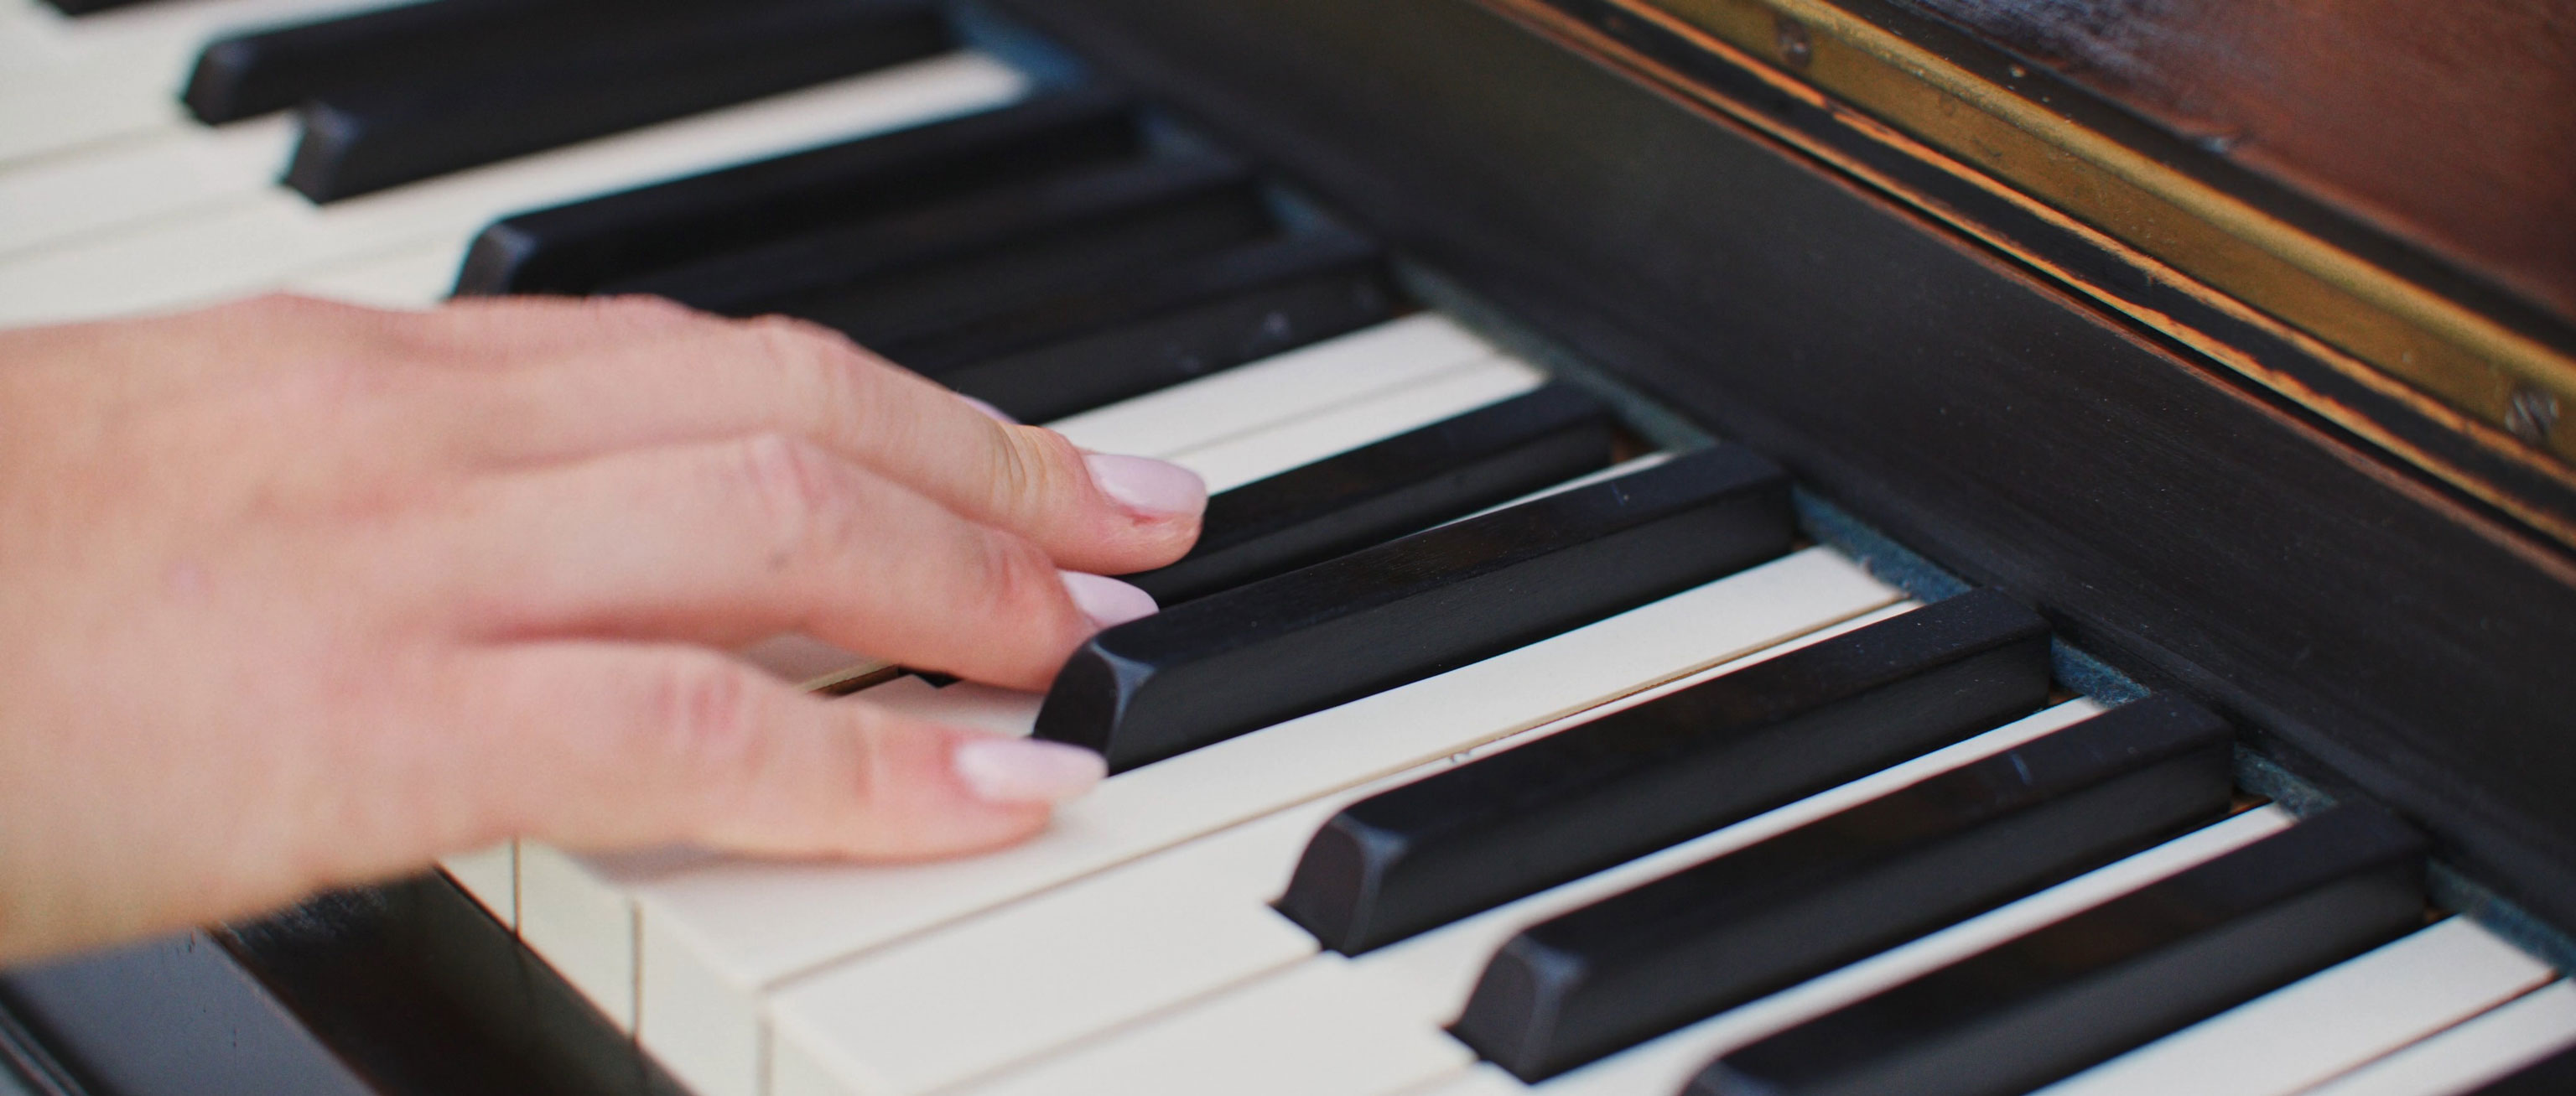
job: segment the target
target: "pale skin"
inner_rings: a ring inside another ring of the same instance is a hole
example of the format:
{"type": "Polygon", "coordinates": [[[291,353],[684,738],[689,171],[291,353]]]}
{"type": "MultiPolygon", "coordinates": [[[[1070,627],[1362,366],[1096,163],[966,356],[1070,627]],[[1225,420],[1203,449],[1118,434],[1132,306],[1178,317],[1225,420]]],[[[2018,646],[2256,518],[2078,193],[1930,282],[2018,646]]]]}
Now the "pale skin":
{"type": "Polygon", "coordinates": [[[1048,430],[1008,424],[822,330],[782,320],[723,321],[650,300],[486,302],[412,314],[277,297],[170,317],[0,333],[0,964],[271,909],[316,889],[395,877],[510,836],[594,850],[685,842],[757,855],[905,860],[965,854],[1024,840],[1101,775],[1097,757],[1067,747],[1002,739],[803,693],[729,654],[782,632],[1007,687],[1039,688],[1091,632],[1152,608],[1139,592],[1104,579],[1176,560],[1196,537],[1205,488],[1169,464],[1086,454],[1048,430]]]}

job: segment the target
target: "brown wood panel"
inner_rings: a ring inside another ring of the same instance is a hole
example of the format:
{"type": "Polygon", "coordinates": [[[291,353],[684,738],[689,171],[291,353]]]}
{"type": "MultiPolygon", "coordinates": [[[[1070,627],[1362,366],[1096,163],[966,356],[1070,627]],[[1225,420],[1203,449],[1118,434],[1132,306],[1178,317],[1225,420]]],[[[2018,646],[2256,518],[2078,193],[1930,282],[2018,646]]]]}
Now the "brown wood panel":
{"type": "Polygon", "coordinates": [[[2466,0],[2438,5],[2396,0],[1904,0],[1950,20],[2252,170],[2334,206],[2541,304],[2563,318],[2576,318],[2576,7],[2550,0],[2466,0]]]}

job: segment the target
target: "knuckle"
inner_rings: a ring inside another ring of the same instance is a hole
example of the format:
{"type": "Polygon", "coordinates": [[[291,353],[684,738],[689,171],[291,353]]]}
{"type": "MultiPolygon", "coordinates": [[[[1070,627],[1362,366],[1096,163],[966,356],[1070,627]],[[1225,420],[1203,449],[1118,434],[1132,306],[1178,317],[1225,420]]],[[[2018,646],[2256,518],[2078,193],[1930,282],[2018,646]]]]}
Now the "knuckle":
{"type": "Polygon", "coordinates": [[[995,462],[994,484],[1005,513],[1030,516],[1057,508],[1066,499],[1077,496],[1087,480],[1087,473],[1080,472],[1081,453],[1069,440],[1052,430],[1004,427],[1000,432],[1004,440],[995,462]]]}
{"type": "Polygon", "coordinates": [[[663,297],[644,294],[628,294],[619,296],[582,299],[577,306],[588,321],[611,337],[634,338],[669,332],[675,337],[694,325],[716,326],[720,321],[685,305],[663,297]]]}
{"type": "Polygon", "coordinates": [[[754,344],[762,356],[777,364],[795,367],[811,367],[829,363],[836,359],[857,359],[857,346],[836,331],[793,317],[771,315],[741,321],[741,329],[754,344]]]}
{"type": "Polygon", "coordinates": [[[766,317],[748,322],[759,356],[780,388],[790,414],[799,421],[813,425],[824,437],[847,438],[871,427],[866,412],[877,402],[875,389],[883,364],[834,331],[785,317],[766,317]]]}
{"type": "Polygon", "coordinates": [[[381,310],[346,302],[278,291],[238,303],[239,316],[262,331],[300,331],[324,339],[357,340],[358,346],[371,352],[408,356],[409,346],[405,337],[417,319],[414,314],[381,310]]]}
{"type": "Polygon", "coordinates": [[[647,692],[647,718],[662,747],[659,754],[677,766],[675,770],[684,779],[752,774],[759,769],[768,737],[763,732],[761,693],[749,674],[716,658],[675,658],[661,665],[647,692]]]}
{"type": "Polygon", "coordinates": [[[777,433],[760,435],[741,445],[735,457],[734,477],[760,519],[763,539],[773,553],[771,564],[775,568],[819,545],[837,542],[849,533],[855,517],[848,471],[825,449],[803,438],[777,433]]]}
{"type": "Polygon", "coordinates": [[[1009,615],[1023,619],[1048,617],[1066,601],[1061,577],[1047,554],[1029,541],[1003,533],[979,530],[971,580],[979,584],[974,595],[986,605],[997,607],[1009,615]]]}
{"type": "Polygon", "coordinates": [[[614,296],[588,299],[587,306],[612,321],[642,325],[658,325],[699,315],[693,310],[668,298],[647,294],[625,294],[614,296]]]}
{"type": "Polygon", "coordinates": [[[352,315],[366,311],[358,306],[290,292],[279,291],[267,293],[240,302],[237,306],[245,311],[266,316],[288,317],[305,316],[341,316],[352,315]]]}
{"type": "Polygon", "coordinates": [[[866,812],[883,809],[890,799],[902,791],[893,775],[898,766],[892,756],[892,740],[904,730],[895,719],[866,705],[847,705],[844,710],[851,721],[845,749],[839,753],[844,769],[838,782],[866,812]]]}

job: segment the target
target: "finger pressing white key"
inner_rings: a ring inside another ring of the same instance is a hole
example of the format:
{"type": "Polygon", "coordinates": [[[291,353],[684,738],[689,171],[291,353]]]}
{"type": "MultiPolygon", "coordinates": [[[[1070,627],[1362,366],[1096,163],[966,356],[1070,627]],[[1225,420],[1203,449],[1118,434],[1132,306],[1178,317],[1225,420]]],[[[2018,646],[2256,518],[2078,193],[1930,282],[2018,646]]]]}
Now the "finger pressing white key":
{"type": "Polygon", "coordinates": [[[455,731],[474,746],[517,758],[500,780],[481,783],[458,798],[479,802],[478,828],[535,836],[579,848],[676,842],[772,855],[915,859],[979,850],[1019,841],[1044,826],[1053,805],[1089,789],[1104,772],[1098,758],[1086,751],[937,724],[888,712],[859,701],[810,698],[719,654],[688,648],[571,642],[499,646],[461,656],[449,676],[481,722],[455,731]]]}

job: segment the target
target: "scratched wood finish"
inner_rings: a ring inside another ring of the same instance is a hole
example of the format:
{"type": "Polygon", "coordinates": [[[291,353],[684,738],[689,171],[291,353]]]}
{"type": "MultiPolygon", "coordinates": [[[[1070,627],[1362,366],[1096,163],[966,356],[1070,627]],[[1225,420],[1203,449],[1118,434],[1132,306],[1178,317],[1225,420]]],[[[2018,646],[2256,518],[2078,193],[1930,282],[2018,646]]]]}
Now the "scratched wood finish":
{"type": "Polygon", "coordinates": [[[2563,318],[2576,318],[2576,9],[2543,0],[2473,0],[2432,6],[2392,0],[1909,0],[2235,161],[2365,219],[2548,306],[2563,318]]]}

